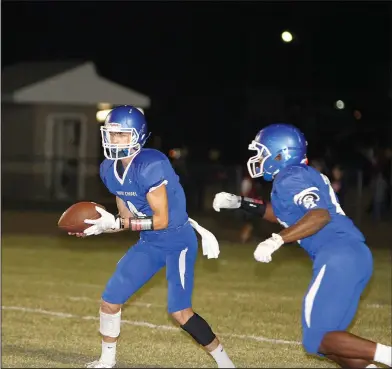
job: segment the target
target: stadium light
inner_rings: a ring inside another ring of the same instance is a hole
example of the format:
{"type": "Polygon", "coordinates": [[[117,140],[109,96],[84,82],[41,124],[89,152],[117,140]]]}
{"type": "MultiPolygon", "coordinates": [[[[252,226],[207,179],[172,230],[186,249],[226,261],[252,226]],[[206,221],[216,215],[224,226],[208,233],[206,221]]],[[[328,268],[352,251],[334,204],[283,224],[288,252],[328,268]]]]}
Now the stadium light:
{"type": "Polygon", "coordinates": [[[284,31],[281,35],[282,40],[287,43],[291,42],[293,39],[293,35],[288,31],[284,31]]]}
{"type": "Polygon", "coordinates": [[[101,110],[97,111],[96,116],[97,121],[100,123],[104,122],[107,116],[111,110],[112,109],[103,109],[105,110],[101,110]]]}
{"type": "Polygon", "coordinates": [[[212,161],[217,161],[219,159],[220,155],[220,151],[216,149],[211,149],[209,152],[209,159],[212,161]]]}
{"type": "Polygon", "coordinates": [[[335,105],[336,109],[340,110],[344,109],[345,105],[343,101],[341,100],[337,100],[335,103],[335,105]]]}

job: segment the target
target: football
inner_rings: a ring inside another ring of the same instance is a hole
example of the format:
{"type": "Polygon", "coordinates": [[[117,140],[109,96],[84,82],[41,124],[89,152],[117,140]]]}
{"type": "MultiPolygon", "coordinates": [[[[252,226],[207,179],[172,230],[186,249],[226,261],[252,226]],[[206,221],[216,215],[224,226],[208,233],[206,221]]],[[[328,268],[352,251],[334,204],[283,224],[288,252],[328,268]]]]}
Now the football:
{"type": "Polygon", "coordinates": [[[79,233],[83,232],[87,228],[92,225],[84,223],[84,219],[97,219],[101,217],[101,214],[96,211],[95,207],[98,206],[104,209],[106,208],[99,204],[92,202],[78,202],[73,205],[66,210],[61,216],[58,222],[58,227],[63,230],[68,232],[75,233],[79,233]]]}

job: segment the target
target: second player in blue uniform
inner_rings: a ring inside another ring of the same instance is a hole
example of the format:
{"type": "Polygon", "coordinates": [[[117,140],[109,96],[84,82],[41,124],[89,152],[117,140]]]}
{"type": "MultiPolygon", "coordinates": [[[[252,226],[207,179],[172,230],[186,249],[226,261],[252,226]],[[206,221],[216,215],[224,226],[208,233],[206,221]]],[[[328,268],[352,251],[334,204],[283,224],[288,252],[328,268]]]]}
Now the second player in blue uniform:
{"type": "Polygon", "coordinates": [[[280,223],[285,229],[279,233],[260,243],[254,253],[255,259],[260,262],[271,262],[273,252],[286,243],[298,241],[310,256],[313,262],[313,277],[303,300],[302,315],[303,346],[308,353],[325,356],[342,366],[354,368],[377,367],[371,362],[377,362],[391,366],[391,347],[364,339],[346,332],[356,313],[361,295],[372,275],[373,267],[372,255],[363,235],[343,211],[327,177],[307,165],[307,143],[304,136],[296,127],[285,124],[273,124],[261,130],[249,146],[249,150],[255,150],[256,154],[248,160],[248,169],[252,178],[264,177],[266,181],[273,181],[271,196],[271,203],[267,204],[257,200],[242,197],[227,193],[216,194],[213,204],[214,210],[242,208],[267,220],[280,223]]]}

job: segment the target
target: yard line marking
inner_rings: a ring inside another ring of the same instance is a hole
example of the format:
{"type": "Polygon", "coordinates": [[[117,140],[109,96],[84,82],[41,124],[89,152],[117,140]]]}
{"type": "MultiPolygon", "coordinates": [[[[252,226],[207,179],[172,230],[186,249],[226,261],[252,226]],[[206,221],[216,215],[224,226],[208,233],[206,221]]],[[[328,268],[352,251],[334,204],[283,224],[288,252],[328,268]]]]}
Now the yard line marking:
{"type": "MultiPolygon", "coordinates": [[[[34,281],[28,280],[27,283],[37,284],[42,285],[54,286],[59,287],[57,286],[69,287],[74,286],[79,287],[94,288],[98,288],[102,290],[105,288],[105,283],[101,284],[82,283],[70,281],[65,282],[65,283],[61,282],[41,281],[34,281]]],[[[157,291],[166,291],[168,287],[160,286],[152,286],[151,285],[150,290],[157,291]]]]}
{"type": "MultiPolygon", "coordinates": [[[[2,310],[8,310],[19,311],[27,313],[36,313],[41,314],[48,315],[60,318],[73,318],[83,320],[94,320],[98,321],[100,317],[92,316],[83,316],[72,314],[41,309],[23,307],[19,306],[2,306],[2,310]]],[[[245,335],[226,333],[217,333],[218,336],[234,338],[237,338],[245,340],[250,340],[260,342],[267,342],[277,344],[282,344],[299,345],[302,343],[298,341],[293,341],[277,339],[273,339],[260,336],[249,335],[245,335]]],[[[121,320],[122,324],[145,327],[152,329],[180,332],[180,329],[172,326],[164,325],[159,325],[143,321],[121,320]]]]}
{"type": "MultiPolygon", "coordinates": [[[[157,304],[153,303],[140,302],[136,301],[131,301],[126,304],[129,305],[138,306],[142,307],[151,308],[166,308],[166,305],[157,304]]],[[[374,309],[387,308],[391,309],[391,305],[387,304],[379,303],[371,303],[373,304],[368,303],[368,304],[359,305],[369,309],[374,309]]],[[[88,297],[68,296],[66,298],[72,301],[91,301],[100,302],[100,300],[94,299],[88,297]]],[[[293,300],[296,298],[289,296],[279,296],[278,299],[281,300],[293,300]]],[[[241,298],[246,298],[246,294],[241,294],[241,298]]],[[[63,298],[59,296],[55,296],[53,295],[49,297],[61,298],[63,298]]],[[[300,299],[297,303],[301,303],[300,299]]]]}
{"type": "Polygon", "coordinates": [[[370,304],[365,304],[365,307],[375,309],[383,308],[388,307],[390,309],[391,309],[391,305],[390,304],[386,304],[380,303],[382,304],[377,303],[374,303],[370,304]]]}
{"type": "Polygon", "coordinates": [[[74,286],[90,288],[99,288],[103,289],[105,287],[102,285],[86,283],[81,283],[68,281],[65,283],[51,282],[47,281],[49,282],[34,281],[34,283],[39,284],[43,284],[53,286],[59,286],[59,284],[65,286],[74,286]]]}
{"type": "MultiPolygon", "coordinates": [[[[74,286],[90,288],[98,288],[103,289],[103,285],[94,284],[86,283],[81,283],[69,281],[65,283],[52,282],[48,281],[29,281],[29,283],[44,285],[57,286],[61,285],[64,286],[74,286]]],[[[229,296],[235,300],[246,298],[252,296],[256,295],[245,292],[239,292],[235,293],[231,292],[215,291],[204,291],[203,294],[208,295],[208,294],[216,296],[217,295],[229,296]]],[[[374,309],[387,308],[391,309],[391,304],[377,303],[367,303],[361,302],[359,306],[360,308],[362,307],[370,309],[374,309]]],[[[295,299],[298,304],[302,304],[301,300],[296,297],[292,296],[284,296],[274,297],[274,299],[285,301],[295,301],[295,299]]],[[[148,307],[161,307],[165,308],[165,305],[150,304],[146,304],[137,302],[130,302],[131,305],[148,307]]],[[[158,286],[151,287],[151,291],[157,292],[158,291],[167,291],[166,287],[158,286]]],[[[77,299],[75,297],[75,302],[77,299]]]]}

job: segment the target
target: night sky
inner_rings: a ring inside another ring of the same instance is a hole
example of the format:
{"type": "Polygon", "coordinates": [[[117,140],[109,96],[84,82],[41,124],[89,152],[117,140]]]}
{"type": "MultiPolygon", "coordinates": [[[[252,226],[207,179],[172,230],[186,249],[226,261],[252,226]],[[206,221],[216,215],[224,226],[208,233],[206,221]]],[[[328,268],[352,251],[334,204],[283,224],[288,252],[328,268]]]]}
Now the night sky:
{"type": "MultiPolygon", "coordinates": [[[[228,160],[234,161],[246,151],[247,144],[262,126],[271,122],[252,120],[246,115],[247,93],[252,89],[269,89],[313,91],[314,99],[331,107],[335,100],[344,99],[353,107],[360,109],[364,116],[358,127],[390,125],[390,101],[388,97],[390,59],[390,5],[386,2],[297,2],[183,2],[54,2],[43,3],[23,2],[2,3],[2,66],[21,61],[77,58],[94,61],[101,75],[151,96],[153,105],[147,114],[152,133],[161,135],[166,146],[188,145],[193,151],[203,152],[212,147],[220,148],[228,160]],[[296,41],[285,45],[279,36],[286,28],[295,34],[296,41]]],[[[310,134],[312,128],[300,127],[310,134]]]]}

